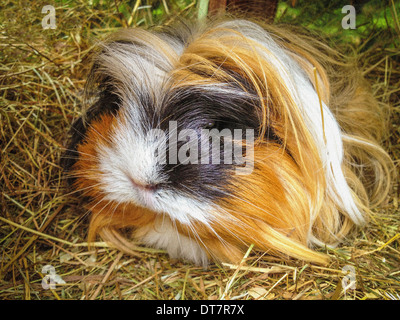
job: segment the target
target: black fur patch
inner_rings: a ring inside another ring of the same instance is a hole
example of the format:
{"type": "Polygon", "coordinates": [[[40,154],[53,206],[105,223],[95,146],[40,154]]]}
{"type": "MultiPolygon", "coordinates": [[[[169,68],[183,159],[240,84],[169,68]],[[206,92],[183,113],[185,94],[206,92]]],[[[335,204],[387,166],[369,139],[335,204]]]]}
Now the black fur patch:
{"type": "MultiPolygon", "coordinates": [[[[101,86],[101,91],[97,100],[91,107],[89,107],[84,116],[81,117],[74,121],[70,129],[66,152],[62,155],[62,166],[66,172],[70,171],[75,162],[77,161],[79,156],[77,150],[78,145],[84,141],[87,130],[91,123],[103,115],[108,114],[116,115],[120,107],[120,100],[118,96],[114,94],[111,87],[105,85],[101,86]]],[[[72,182],[73,178],[69,181],[72,182]]]]}
{"type": "MultiPolygon", "coordinates": [[[[233,138],[233,129],[241,129],[243,134],[241,138],[245,138],[246,129],[253,129],[256,140],[260,121],[258,112],[257,99],[253,99],[251,95],[245,96],[222,93],[217,90],[207,90],[203,88],[184,88],[169,94],[163,105],[162,111],[159,116],[160,122],[154,123],[154,127],[161,129],[168,134],[170,121],[176,121],[178,130],[189,129],[196,131],[199,142],[202,129],[216,129],[220,132],[226,128],[230,131],[233,138]]],[[[167,164],[163,166],[162,171],[169,176],[168,187],[203,198],[212,199],[224,197],[229,181],[229,177],[234,174],[235,164],[224,164],[224,140],[220,139],[220,150],[219,148],[221,164],[212,164],[211,155],[213,151],[210,145],[210,161],[203,165],[200,160],[201,154],[201,147],[199,143],[198,148],[199,152],[197,164],[168,163],[170,150],[167,150],[167,164]]],[[[176,148],[179,150],[186,141],[178,142],[176,148]]]]}

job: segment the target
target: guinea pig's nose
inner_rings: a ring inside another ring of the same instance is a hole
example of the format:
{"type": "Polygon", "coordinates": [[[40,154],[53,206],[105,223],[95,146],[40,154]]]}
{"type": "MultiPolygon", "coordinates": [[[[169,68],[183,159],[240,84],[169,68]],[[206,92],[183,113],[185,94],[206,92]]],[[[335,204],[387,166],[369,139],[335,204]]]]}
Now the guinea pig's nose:
{"type": "Polygon", "coordinates": [[[129,175],[128,178],[131,183],[135,188],[150,191],[154,191],[158,189],[158,184],[147,184],[139,182],[131,177],[129,175]]]}

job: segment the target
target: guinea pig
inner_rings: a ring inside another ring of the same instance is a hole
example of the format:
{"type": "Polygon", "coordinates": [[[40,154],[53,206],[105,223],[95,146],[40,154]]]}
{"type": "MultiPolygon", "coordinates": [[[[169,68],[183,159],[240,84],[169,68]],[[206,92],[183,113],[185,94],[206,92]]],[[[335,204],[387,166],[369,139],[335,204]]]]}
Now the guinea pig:
{"type": "Polygon", "coordinates": [[[94,56],[86,87],[88,106],[81,117],[72,124],[67,170],[74,179],[73,185],[87,200],[87,208],[91,213],[88,237],[91,243],[98,236],[125,252],[133,252],[136,243],[165,250],[173,257],[204,265],[214,261],[239,262],[251,244],[259,252],[284,259],[291,258],[314,263],[327,263],[330,257],[319,248],[336,246],[355,229],[366,224],[373,208],[386,200],[390,187],[392,161],[381,145],[386,126],[385,108],[373,96],[371,89],[356,66],[314,36],[287,26],[267,25],[240,19],[226,19],[221,21],[160,27],[148,30],[137,28],[120,30],[100,44],[94,56]]]}

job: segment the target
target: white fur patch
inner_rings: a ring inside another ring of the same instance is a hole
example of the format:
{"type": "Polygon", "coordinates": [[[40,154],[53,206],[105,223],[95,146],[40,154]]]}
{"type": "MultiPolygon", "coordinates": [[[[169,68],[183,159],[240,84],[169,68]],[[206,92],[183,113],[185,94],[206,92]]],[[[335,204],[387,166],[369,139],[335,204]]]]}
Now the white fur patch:
{"type": "Polygon", "coordinates": [[[173,258],[180,258],[188,260],[198,265],[206,266],[208,263],[208,258],[206,253],[196,240],[188,237],[179,233],[169,220],[160,218],[152,230],[149,231],[141,240],[145,245],[167,250],[168,254],[173,258]]]}

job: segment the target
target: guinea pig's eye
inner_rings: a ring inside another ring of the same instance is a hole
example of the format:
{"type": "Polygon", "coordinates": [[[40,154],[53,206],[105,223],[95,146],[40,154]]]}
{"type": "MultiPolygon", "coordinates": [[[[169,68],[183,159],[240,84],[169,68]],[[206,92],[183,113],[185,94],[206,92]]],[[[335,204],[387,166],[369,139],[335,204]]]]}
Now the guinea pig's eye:
{"type": "Polygon", "coordinates": [[[216,127],[216,122],[214,121],[210,121],[206,123],[203,128],[206,129],[212,129],[216,127]]]}

